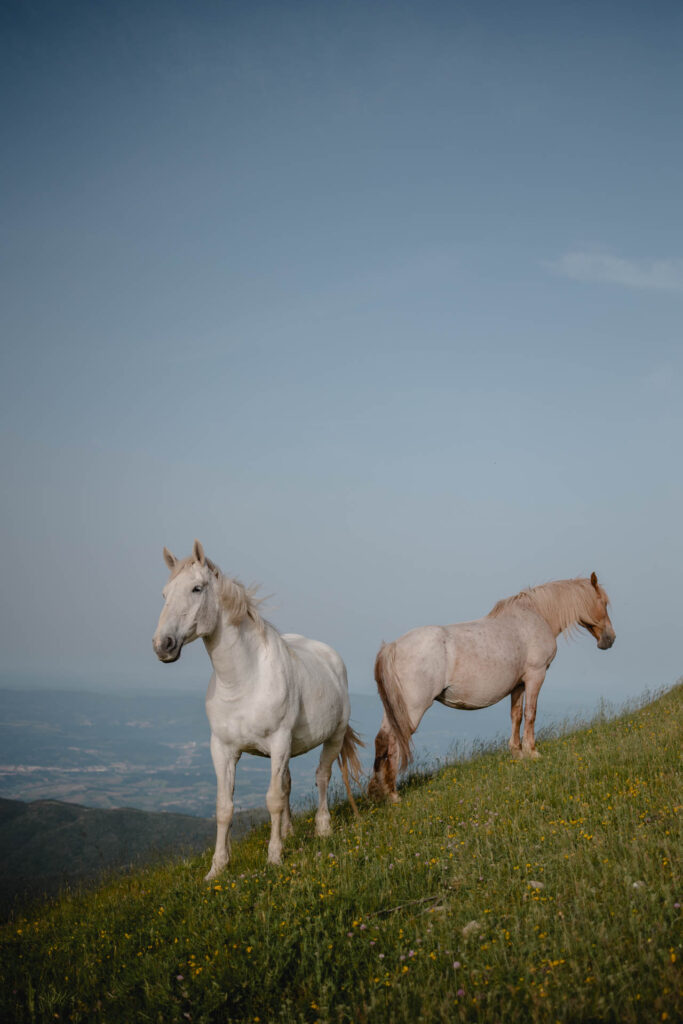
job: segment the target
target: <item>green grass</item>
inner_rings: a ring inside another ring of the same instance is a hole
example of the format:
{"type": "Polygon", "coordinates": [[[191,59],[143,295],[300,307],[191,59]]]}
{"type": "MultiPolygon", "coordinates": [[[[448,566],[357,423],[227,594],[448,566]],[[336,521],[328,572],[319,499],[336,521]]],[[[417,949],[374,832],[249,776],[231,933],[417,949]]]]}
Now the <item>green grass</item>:
{"type": "Polygon", "coordinates": [[[683,685],[638,709],[544,740],[538,762],[515,762],[501,749],[408,781],[399,806],[377,808],[363,802],[359,824],[340,806],[334,815],[335,835],[326,841],[314,837],[312,814],[298,818],[281,867],[266,867],[267,829],[262,828],[234,847],[232,863],[216,885],[201,882],[211,853],[111,881],[95,892],[63,898],[5,926],[0,934],[0,1019],[6,1021],[228,1022],[427,1021],[615,1021],[673,1021],[681,1017],[678,853],[681,849],[679,759],[683,729],[683,685]]]}

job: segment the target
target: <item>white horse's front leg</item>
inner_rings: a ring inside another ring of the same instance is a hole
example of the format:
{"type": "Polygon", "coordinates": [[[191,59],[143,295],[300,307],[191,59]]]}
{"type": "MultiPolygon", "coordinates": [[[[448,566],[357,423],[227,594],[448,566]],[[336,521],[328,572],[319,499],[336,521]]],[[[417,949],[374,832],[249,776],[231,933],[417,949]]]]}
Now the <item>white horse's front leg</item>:
{"type": "Polygon", "coordinates": [[[236,765],[240,757],[240,752],[226,745],[212,733],[210,747],[217,780],[217,799],[216,804],[217,834],[215,850],[210,870],[205,877],[206,882],[216,878],[230,860],[230,830],[232,822],[234,807],[233,801],[236,765]]]}
{"type": "Polygon", "coordinates": [[[283,820],[288,809],[288,790],[285,783],[285,777],[289,774],[290,739],[288,735],[283,741],[271,747],[271,779],[266,798],[266,804],[271,817],[271,834],[268,849],[268,862],[272,864],[281,864],[282,848],[283,820]]]}

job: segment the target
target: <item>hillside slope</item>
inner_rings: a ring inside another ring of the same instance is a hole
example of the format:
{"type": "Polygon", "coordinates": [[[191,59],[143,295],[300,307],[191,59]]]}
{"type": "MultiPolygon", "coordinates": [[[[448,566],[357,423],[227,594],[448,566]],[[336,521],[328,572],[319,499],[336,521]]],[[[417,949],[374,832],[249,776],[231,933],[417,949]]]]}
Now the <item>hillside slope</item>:
{"type": "MultiPolygon", "coordinates": [[[[201,852],[215,841],[215,821],[186,815],[144,812],[130,808],[99,810],[60,801],[48,800],[26,802],[0,799],[0,913],[6,914],[13,905],[24,900],[56,895],[62,888],[98,879],[106,872],[140,866],[166,856],[201,852]]],[[[236,835],[242,835],[265,816],[265,812],[247,811],[236,815],[236,835]]]]}
{"type": "Polygon", "coordinates": [[[515,762],[501,749],[407,782],[399,806],[375,808],[363,801],[358,823],[344,806],[336,810],[332,838],[314,838],[312,816],[298,818],[281,867],[266,867],[267,828],[259,829],[235,846],[233,861],[216,884],[202,882],[209,855],[134,873],[81,898],[71,898],[0,929],[0,1018],[15,1021],[303,1022],[379,1021],[406,1024],[422,1021],[544,1021],[672,1021],[680,1017],[680,759],[683,734],[683,685],[642,707],[541,743],[542,760],[515,762]]]}

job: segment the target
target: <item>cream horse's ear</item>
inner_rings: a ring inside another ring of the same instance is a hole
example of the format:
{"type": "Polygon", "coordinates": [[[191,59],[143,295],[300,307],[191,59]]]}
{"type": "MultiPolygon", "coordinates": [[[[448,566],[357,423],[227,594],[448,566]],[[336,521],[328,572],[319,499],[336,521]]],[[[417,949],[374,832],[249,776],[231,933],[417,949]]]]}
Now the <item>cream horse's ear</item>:
{"type": "Polygon", "coordinates": [[[598,586],[598,581],[597,574],[593,571],[591,574],[590,581],[593,587],[597,590],[598,586]]]}
{"type": "Polygon", "coordinates": [[[195,538],[193,550],[193,558],[201,565],[205,565],[206,561],[203,547],[201,543],[195,538]]]}
{"type": "Polygon", "coordinates": [[[171,570],[175,568],[177,561],[176,557],[165,547],[163,549],[163,556],[165,561],[167,565],[171,570]]]}

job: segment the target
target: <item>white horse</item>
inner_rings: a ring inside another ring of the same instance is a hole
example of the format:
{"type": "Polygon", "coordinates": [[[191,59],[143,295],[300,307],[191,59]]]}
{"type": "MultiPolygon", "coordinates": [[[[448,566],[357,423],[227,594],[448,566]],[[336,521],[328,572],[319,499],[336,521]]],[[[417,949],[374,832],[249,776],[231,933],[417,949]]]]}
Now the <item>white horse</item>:
{"type": "Polygon", "coordinates": [[[600,649],[609,649],[616,638],[607,610],[609,597],[592,572],[591,577],[555,581],[523,591],[497,603],[485,618],[446,626],[427,626],[413,629],[394,642],[381,646],[375,662],[375,678],[385,712],[375,743],[375,763],[369,791],[372,796],[397,801],[396,776],[412,759],[411,739],[428,707],[436,700],[451,708],[470,710],[485,708],[510,695],[512,731],[509,746],[514,757],[537,757],[534,729],[538,696],[547,671],[557,652],[556,636],[580,626],[592,634],[600,649]],[[524,734],[520,742],[520,727],[524,713],[524,734]]]}
{"type": "Polygon", "coordinates": [[[254,594],[238,581],[223,575],[214,563],[206,558],[201,544],[196,540],[191,557],[179,561],[164,547],[164,558],[172,573],[163,593],[165,603],[152,644],[160,661],[176,662],[184,645],[202,636],[214,669],[207,692],[206,708],[211,730],[211,754],[217,777],[217,840],[208,880],[215,878],[228,863],[236,765],[243,751],[271,758],[271,779],[265,802],[272,818],[267,860],[275,865],[281,862],[282,840],[292,831],[289,798],[291,787],[289,759],[323,744],[316,775],[319,803],[315,818],[317,835],[328,835],[332,829],[326,794],[334,760],[338,758],[351,805],[358,815],[349,784],[348,768],[357,781],[361,768],[356,749],[361,742],[348,723],[350,711],[346,670],[341,657],[329,646],[296,634],[281,634],[260,616],[254,594]]]}

